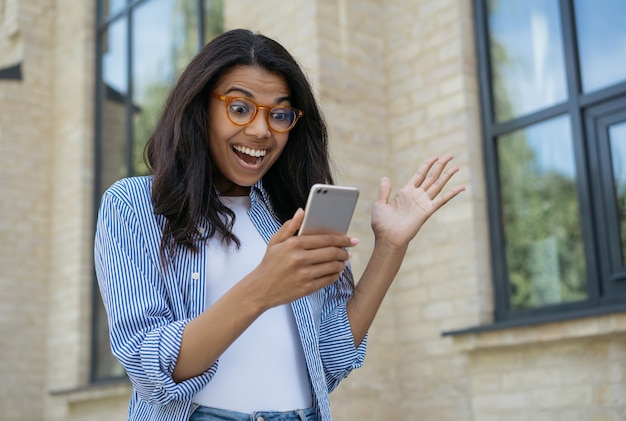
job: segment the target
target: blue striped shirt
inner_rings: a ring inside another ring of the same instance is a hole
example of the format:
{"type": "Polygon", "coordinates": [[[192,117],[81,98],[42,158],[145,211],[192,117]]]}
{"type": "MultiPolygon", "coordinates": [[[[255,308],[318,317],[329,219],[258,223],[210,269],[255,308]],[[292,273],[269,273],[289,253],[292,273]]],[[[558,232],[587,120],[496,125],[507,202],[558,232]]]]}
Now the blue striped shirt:
{"type": "MultiPolygon", "coordinates": [[[[219,368],[219,359],[204,373],[177,384],[172,377],[186,324],[205,310],[206,246],[195,253],[181,247],[165,269],[160,265],[159,250],[165,218],[155,214],[151,198],[152,177],[134,177],[118,181],[103,194],[98,216],[94,250],[97,279],[108,318],[112,351],[124,367],[133,386],[129,405],[128,420],[184,421],[189,419],[194,395],[208,383],[219,368]]],[[[365,357],[366,339],[355,348],[345,305],[352,291],[346,282],[339,281],[323,289],[293,302],[292,307],[303,347],[314,396],[314,404],[322,421],[331,421],[328,395],[352,370],[361,366],[365,357]]],[[[272,212],[269,197],[259,181],[251,190],[250,218],[267,243],[281,225],[272,212]]]]}

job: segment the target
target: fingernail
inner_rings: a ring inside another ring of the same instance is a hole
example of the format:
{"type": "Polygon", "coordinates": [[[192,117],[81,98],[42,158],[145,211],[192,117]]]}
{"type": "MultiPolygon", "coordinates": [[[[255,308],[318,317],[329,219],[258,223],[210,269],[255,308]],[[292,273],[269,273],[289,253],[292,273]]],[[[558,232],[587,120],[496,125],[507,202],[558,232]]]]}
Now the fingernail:
{"type": "Polygon", "coordinates": [[[357,238],[352,237],[350,241],[353,246],[355,246],[359,244],[360,242],[361,241],[357,238]]]}

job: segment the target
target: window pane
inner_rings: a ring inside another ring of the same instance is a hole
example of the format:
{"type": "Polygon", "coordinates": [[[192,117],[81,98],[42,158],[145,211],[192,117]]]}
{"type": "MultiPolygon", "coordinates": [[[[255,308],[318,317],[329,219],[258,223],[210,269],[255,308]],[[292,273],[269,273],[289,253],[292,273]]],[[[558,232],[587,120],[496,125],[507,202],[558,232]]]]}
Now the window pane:
{"type": "Polygon", "coordinates": [[[557,0],[493,0],[489,2],[489,43],[493,84],[494,107],[495,119],[500,122],[521,116],[564,101],[567,96],[561,27],[557,0]]]}
{"type": "Polygon", "coordinates": [[[510,306],[514,310],[581,300],[586,298],[586,275],[576,181],[576,173],[569,116],[562,116],[500,137],[497,143],[507,264],[510,283],[510,306]]]}
{"type": "Polygon", "coordinates": [[[609,86],[626,80],[626,2],[622,0],[576,0],[574,1],[583,91],[588,92],[609,86]]]}
{"type": "Polygon", "coordinates": [[[138,175],[148,173],[143,160],[143,151],[145,144],[153,129],[163,104],[177,76],[197,50],[198,24],[196,3],[191,1],[184,2],[172,0],[155,0],[141,4],[134,14],[133,39],[133,106],[134,111],[133,174],[138,175]]]}
{"type": "Polygon", "coordinates": [[[622,265],[626,260],[626,121],[609,126],[609,134],[615,191],[620,229],[621,244],[622,252],[622,265]]]}
{"type": "Polygon", "coordinates": [[[205,24],[205,28],[204,41],[205,43],[224,31],[223,4],[223,0],[204,0],[205,24]]]}
{"type": "Polygon", "coordinates": [[[104,34],[102,39],[106,46],[102,60],[103,88],[102,142],[101,155],[101,193],[115,181],[127,175],[125,131],[126,121],[125,103],[128,92],[127,67],[128,67],[126,42],[127,36],[126,26],[127,22],[125,18],[118,20],[112,24],[104,34]]]}
{"type": "MultiPolygon", "coordinates": [[[[126,41],[127,37],[126,25],[127,21],[123,18],[118,20],[104,32],[101,39],[103,52],[102,63],[102,95],[101,138],[102,142],[99,157],[101,182],[99,189],[99,195],[115,181],[120,178],[126,176],[125,152],[126,100],[128,93],[126,41]]],[[[119,377],[124,374],[123,368],[115,359],[111,352],[108,334],[108,325],[104,307],[99,297],[94,312],[94,322],[93,377],[98,380],[119,377]]]]}
{"type": "Polygon", "coordinates": [[[123,9],[127,2],[127,0],[103,0],[104,16],[112,16],[123,10],[123,9]]]}

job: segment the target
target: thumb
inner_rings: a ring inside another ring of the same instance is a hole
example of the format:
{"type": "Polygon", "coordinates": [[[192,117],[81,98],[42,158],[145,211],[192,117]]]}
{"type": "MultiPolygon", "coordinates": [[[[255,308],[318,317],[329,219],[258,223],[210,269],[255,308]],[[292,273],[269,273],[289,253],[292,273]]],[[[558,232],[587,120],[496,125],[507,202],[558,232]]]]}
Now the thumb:
{"type": "Polygon", "coordinates": [[[304,215],[302,208],[298,208],[295,213],[293,217],[285,222],[279,230],[274,234],[270,240],[268,245],[276,244],[285,241],[296,234],[300,227],[302,223],[304,215]]]}
{"type": "Polygon", "coordinates": [[[381,180],[378,196],[378,201],[382,202],[382,203],[386,204],[388,203],[391,192],[392,187],[391,185],[391,181],[389,177],[383,177],[381,180]]]}

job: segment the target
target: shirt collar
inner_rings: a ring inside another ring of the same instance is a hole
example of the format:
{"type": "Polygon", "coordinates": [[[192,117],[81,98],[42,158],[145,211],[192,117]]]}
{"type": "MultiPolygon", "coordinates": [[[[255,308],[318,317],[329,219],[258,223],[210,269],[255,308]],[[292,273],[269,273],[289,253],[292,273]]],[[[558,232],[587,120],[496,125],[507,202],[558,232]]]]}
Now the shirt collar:
{"type": "Polygon", "coordinates": [[[265,203],[266,206],[271,207],[271,201],[268,193],[265,189],[263,185],[262,179],[258,180],[252,187],[250,192],[251,204],[253,206],[258,203],[259,200],[265,203]]]}

